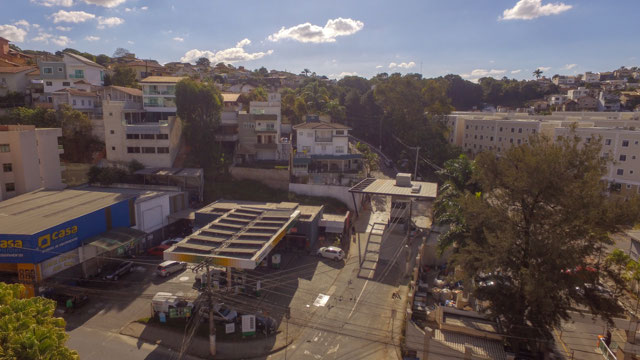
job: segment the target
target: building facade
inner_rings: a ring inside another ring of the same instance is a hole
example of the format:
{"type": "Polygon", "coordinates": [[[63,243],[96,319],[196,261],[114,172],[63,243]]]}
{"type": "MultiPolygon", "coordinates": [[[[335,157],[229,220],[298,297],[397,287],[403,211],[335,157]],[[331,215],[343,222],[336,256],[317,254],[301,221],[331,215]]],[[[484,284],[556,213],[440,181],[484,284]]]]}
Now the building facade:
{"type": "Polygon", "coordinates": [[[33,126],[15,125],[2,125],[0,129],[0,162],[2,166],[0,177],[0,200],[5,200],[12,197],[41,188],[50,189],[61,189],[65,187],[62,182],[60,160],[59,156],[63,151],[57,140],[63,135],[60,128],[44,129],[37,129],[33,126]]]}
{"type": "Polygon", "coordinates": [[[76,88],[75,83],[82,80],[94,86],[102,86],[104,83],[105,68],[100,65],[81,56],[70,53],[64,53],[61,61],[39,61],[38,65],[40,72],[40,77],[44,83],[44,93],[49,94],[62,89],[69,88],[76,88]]]}

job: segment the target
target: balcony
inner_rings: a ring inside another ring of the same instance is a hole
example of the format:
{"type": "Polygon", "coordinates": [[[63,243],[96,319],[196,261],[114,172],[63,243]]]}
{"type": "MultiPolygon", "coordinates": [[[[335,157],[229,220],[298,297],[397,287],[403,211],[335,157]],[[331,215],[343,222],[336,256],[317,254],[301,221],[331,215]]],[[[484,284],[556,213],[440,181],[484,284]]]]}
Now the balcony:
{"type": "Polygon", "coordinates": [[[68,77],[70,79],[85,79],[84,74],[80,75],[73,74],[69,74],[68,77]]]}
{"type": "Polygon", "coordinates": [[[317,137],[316,135],[315,140],[315,142],[318,143],[331,143],[333,142],[332,137],[317,137]]]}

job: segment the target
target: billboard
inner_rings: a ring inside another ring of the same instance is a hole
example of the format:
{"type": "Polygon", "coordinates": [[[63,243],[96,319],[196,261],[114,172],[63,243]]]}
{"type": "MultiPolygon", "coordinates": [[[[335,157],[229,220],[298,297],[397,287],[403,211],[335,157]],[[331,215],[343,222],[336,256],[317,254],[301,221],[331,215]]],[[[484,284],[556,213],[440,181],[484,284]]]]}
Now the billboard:
{"type": "Polygon", "coordinates": [[[46,230],[30,235],[22,235],[0,234],[0,263],[31,263],[35,264],[66,253],[79,247],[83,240],[100,234],[108,230],[108,224],[112,224],[109,228],[126,227],[131,227],[130,207],[127,199],[110,206],[59,224],[46,230]]]}

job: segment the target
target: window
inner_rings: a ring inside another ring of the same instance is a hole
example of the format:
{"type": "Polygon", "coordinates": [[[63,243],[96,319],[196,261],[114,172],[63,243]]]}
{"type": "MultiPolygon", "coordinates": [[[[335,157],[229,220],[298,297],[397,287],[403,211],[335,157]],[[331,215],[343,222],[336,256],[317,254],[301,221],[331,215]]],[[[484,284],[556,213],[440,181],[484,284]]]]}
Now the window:
{"type": "Polygon", "coordinates": [[[492,135],[490,138],[490,141],[493,141],[494,139],[494,138],[492,135]]]}
{"type": "Polygon", "coordinates": [[[344,146],[336,146],[335,151],[337,153],[345,153],[345,149],[344,146]]]}
{"type": "Polygon", "coordinates": [[[127,134],[126,137],[128,139],[139,139],[140,137],[140,135],[138,134],[127,134]]]}
{"type": "Polygon", "coordinates": [[[635,160],[636,158],[636,157],[634,154],[632,157],[632,160],[635,160]]]}
{"type": "Polygon", "coordinates": [[[479,137],[476,135],[474,135],[474,139],[477,139],[479,137]]]}
{"type": "Polygon", "coordinates": [[[510,141],[510,143],[513,143],[513,138],[511,138],[510,141]]]}
{"type": "Polygon", "coordinates": [[[0,153],[5,153],[10,152],[10,145],[8,144],[0,144],[0,153]]]}
{"type": "Polygon", "coordinates": [[[161,140],[168,140],[168,134],[156,134],[156,139],[161,140]]]}
{"type": "Polygon", "coordinates": [[[77,78],[84,78],[84,70],[75,70],[75,72],[74,77],[77,78]]]}
{"type": "Polygon", "coordinates": [[[62,82],[62,86],[70,87],[68,86],[70,86],[70,82],[62,82]]]}
{"type": "Polygon", "coordinates": [[[499,130],[501,133],[503,131],[503,127],[500,127],[499,130]]]}
{"type": "Polygon", "coordinates": [[[344,135],[345,131],[343,130],[336,130],[335,134],[338,135],[344,135]]]}
{"type": "Polygon", "coordinates": [[[623,140],[622,143],[622,147],[628,147],[629,145],[629,141],[627,140],[623,140]]]}
{"type": "Polygon", "coordinates": [[[7,183],[5,184],[6,192],[11,192],[15,191],[15,183],[7,183]]]}
{"type": "Polygon", "coordinates": [[[469,125],[466,125],[466,129],[469,129],[469,125]]]}
{"type": "Polygon", "coordinates": [[[114,130],[110,130],[110,134],[114,134],[115,133],[114,130]]]}
{"type": "Polygon", "coordinates": [[[44,67],[43,69],[43,73],[46,74],[52,74],[53,72],[53,68],[51,67],[44,67]]]}
{"type": "MultiPolygon", "coordinates": [[[[154,134],[141,134],[141,139],[149,140],[153,140],[155,138],[154,134]]],[[[154,152],[155,154],[155,151],[154,152]]]]}
{"type": "Polygon", "coordinates": [[[626,161],[626,155],[622,154],[621,156],[620,154],[619,160],[622,161],[626,161]]]}
{"type": "Polygon", "coordinates": [[[605,145],[611,145],[612,140],[610,139],[605,139],[605,145]]]}
{"type": "Polygon", "coordinates": [[[85,101],[83,98],[81,101],[81,105],[84,106],[85,105],[85,101]]]}
{"type": "Polygon", "coordinates": [[[511,132],[513,133],[515,129],[513,128],[511,128],[511,132]]]}
{"type": "Polygon", "coordinates": [[[481,135],[480,138],[480,140],[483,140],[483,135],[481,135]]]}
{"type": "Polygon", "coordinates": [[[517,142],[518,145],[522,144],[521,143],[521,139],[518,139],[517,142]]]}
{"type": "Polygon", "coordinates": [[[52,86],[52,82],[50,81],[46,81],[45,84],[47,86],[52,86]]]}
{"type": "Polygon", "coordinates": [[[536,133],[536,129],[532,129],[532,133],[535,134],[536,133]]]}
{"type": "Polygon", "coordinates": [[[76,104],[76,99],[74,99],[73,98],[72,103],[74,106],[78,104],[76,104]]]}
{"type": "Polygon", "coordinates": [[[624,170],[622,169],[617,169],[617,175],[624,175],[624,170]]]}
{"type": "Polygon", "coordinates": [[[161,154],[164,153],[168,154],[169,152],[169,148],[167,147],[157,147],[157,153],[161,154]]]}
{"type": "Polygon", "coordinates": [[[112,150],[115,151],[115,146],[112,146],[112,150]]]}
{"type": "Polygon", "coordinates": [[[87,100],[87,103],[90,107],[92,105],[92,101],[91,100],[87,100]]]}
{"type": "Polygon", "coordinates": [[[7,163],[3,164],[3,172],[12,172],[12,164],[10,163],[7,163]]]}
{"type": "Polygon", "coordinates": [[[519,129],[518,133],[522,133],[522,128],[519,128],[519,129]]]}
{"type": "Polygon", "coordinates": [[[127,153],[140,153],[140,147],[127,147],[127,153]]]}
{"type": "Polygon", "coordinates": [[[151,153],[156,153],[156,151],[155,147],[142,147],[142,153],[150,154],[151,153]]]}

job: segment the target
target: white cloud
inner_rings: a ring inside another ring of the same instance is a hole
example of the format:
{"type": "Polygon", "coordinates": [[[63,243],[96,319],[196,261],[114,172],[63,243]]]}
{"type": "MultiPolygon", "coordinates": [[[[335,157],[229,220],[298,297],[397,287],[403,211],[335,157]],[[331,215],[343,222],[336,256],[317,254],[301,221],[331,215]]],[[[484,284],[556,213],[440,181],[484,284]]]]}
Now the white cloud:
{"type": "Polygon", "coordinates": [[[518,70],[513,70],[512,69],[511,74],[518,74],[522,72],[522,70],[520,69],[516,69],[518,70]]]}
{"type": "Polygon", "coordinates": [[[493,77],[500,76],[506,74],[507,70],[499,70],[493,69],[489,70],[483,69],[474,69],[468,74],[461,74],[461,77],[468,79],[476,80],[480,78],[487,77],[493,77]]]}
{"type": "Polygon", "coordinates": [[[179,42],[183,42],[184,40],[184,38],[180,37],[175,37],[172,39],[179,42]]]}
{"type": "Polygon", "coordinates": [[[416,66],[415,62],[412,61],[407,63],[405,62],[399,63],[391,62],[388,67],[390,68],[388,69],[393,69],[397,68],[404,69],[408,69],[416,66]]]}
{"type": "Polygon", "coordinates": [[[129,40],[128,39],[127,43],[132,45],[135,43],[133,41],[129,40]]]}
{"type": "Polygon", "coordinates": [[[376,68],[377,69],[383,68],[385,66],[381,65],[377,65],[376,68]]]}
{"type": "Polygon", "coordinates": [[[14,42],[23,42],[27,34],[26,30],[19,28],[13,25],[7,25],[0,25],[0,37],[3,37],[8,40],[14,42]]]}
{"type": "Polygon", "coordinates": [[[86,35],[85,40],[90,41],[96,41],[100,40],[100,37],[94,36],[87,36],[86,35]]]}
{"type": "Polygon", "coordinates": [[[67,32],[72,30],[72,28],[71,27],[57,26],[56,25],[56,29],[60,31],[63,31],[67,32]]]}
{"type": "Polygon", "coordinates": [[[31,28],[30,27],[30,23],[27,21],[23,19],[14,23],[14,25],[23,27],[27,29],[31,28]]]}
{"type": "Polygon", "coordinates": [[[148,6],[144,6],[140,8],[140,9],[144,11],[148,10],[148,6]]]}
{"type": "Polygon", "coordinates": [[[120,25],[124,23],[124,19],[116,17],[104,17],[100,16],[98,19],[98,24],[97,28],[99,29],[103,29],[106,27],[112,27],[120,25]]]}
{"type": "Polygon", "coordinates": [[[72,42],[67,36],[56,36],[48,33],[40,32],[37,37],[33,38],[32,41],[48,43],[51,42],[59,46],[66,46],[72,42]]]}
{"type": "Polygon", "coordinates": [[[148,10],[148,7],[146,6],[142,6],[144,7],[136,8],[138,7],[128,8],[128,7],[123,10],[126,12],[137,12],[139,10],[144,11],[148,10]]]}
{"type": "Polygon", "coordinates": [[[264,52],[249,53],[243,48],[252,42],[248,39],[244,39],[237,43],[235,47],[223,50],[217,52],[213,51],[193,49],[185,53],[185,55],[179,60],[182,62],[188,62],[195,63],[196,60],[202,57],[208,58],[214,64],[221,62],[228,63],[232,63],[242,61],[247,61],[256,60],[272,54],[274,50],[269,50],[264,52]]]}
{"type": "Polygon", "coordinates": [[[48,7],[59,6],[65,7],[69,7],[73,5],[73,0],[31,0],[31,4],[32,3],[48,7]]]}
{"type": "Polygon", "coordinates": [[[566,64],[564,67],[564,69],[569,70],[573,69],[578,66],[576,65],[578,64],[566,64]]]}
{"type": "Polygon", "coordinates": [[[75,23],[81,23],[91,19],[95,18],[96,15],[82,11],[68,11],[60,10],[52,15],[54,23],[64,22],[75,23]]]}
{"type": "Polygon", "coordinates": [[[34,24],[36,23],[30,25],[34,28],[40,28],[40,25],[38,24],[34,24]]]}
{"type": "Polygon", "coordinates": [[[334,79],[341,79],[347,76],[358,76],[358,73],[356,72],[342,72],[339,74],[331,74],[327,77],[334,79]]]}
{"type": "Polygon", "coordinates": [[[335,42],[337,37],[351,35],[361,30],[364,26],[363,22],[349,18],[339,18],[335,19],[329,19],[323,27],[309,23],[300,24],[289,28],[282,27],[279,31],[269,36],[268,40],[275,42],[285,39],[290,39],[304,43],[322,43],[335,42]]]}
{"type": "Polygon", "coordinates": [[[561,2],[559,3],[549,3],[542,6],[542,0],[519,0],[513,8],[504,10],[501,20],[531,20],[543,16],[556,15],[572,9],[573,5],[567,5],[561,2]]]}
{"type": "Polygon", "coordinates": [[[125,2],[127,0],[83,0],[85,3],[90,4],[101,6],[108,8],[116,7],[117,6],[125,2]]]}
{"type": "Polygon", "coordinates": [[[544,72],[546,72],[550,70],[552,68],[550,67],[539,67],[536,69],[539,69],[544,72]]]}

